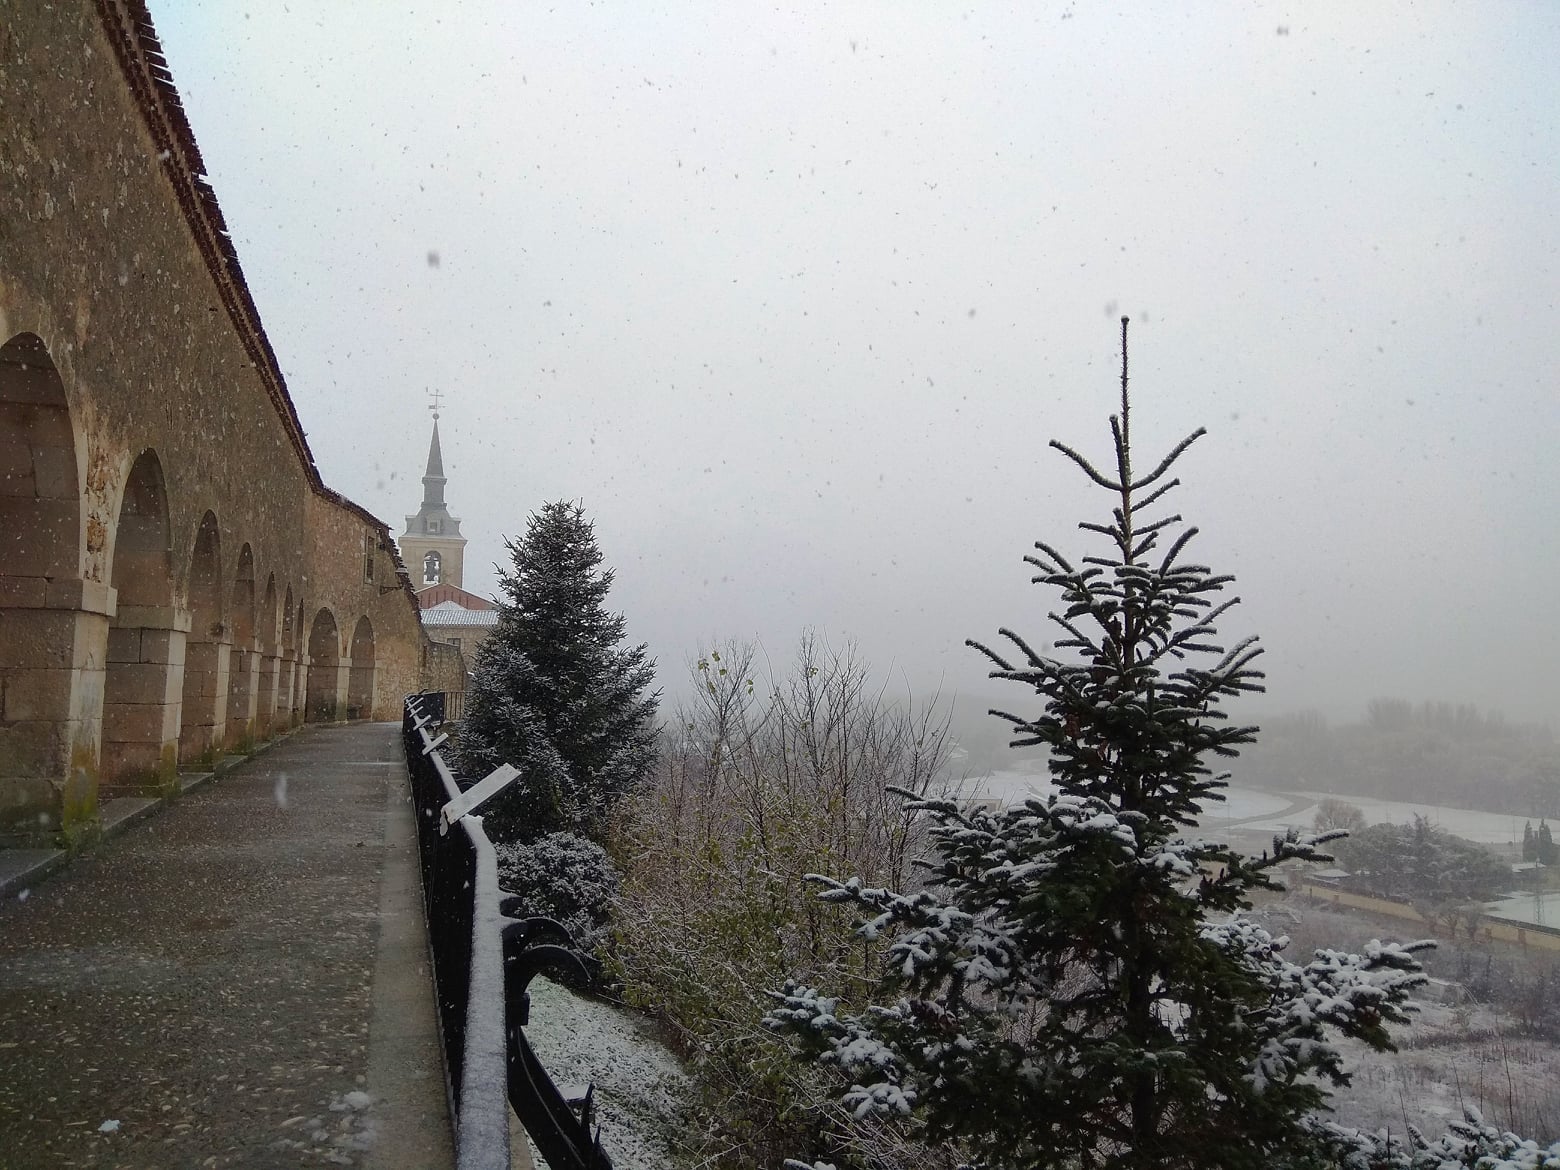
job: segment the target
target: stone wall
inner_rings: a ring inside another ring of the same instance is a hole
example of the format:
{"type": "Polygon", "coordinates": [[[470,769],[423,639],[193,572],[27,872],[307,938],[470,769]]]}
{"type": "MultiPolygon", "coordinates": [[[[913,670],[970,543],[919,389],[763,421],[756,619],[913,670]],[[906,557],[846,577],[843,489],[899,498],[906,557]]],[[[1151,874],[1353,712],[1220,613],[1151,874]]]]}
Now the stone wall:
{"type": "Polygon", "coordinates": [[[466,691],[467,671],[467,661],[460,650],[452,645],[435,642],[429,642],[424,646],[424,666],[421,679],[421,690],[454,694],[462,694],[466,691]]]}
{"type": "Polygon", "coordinates": [[[386,525],[323,485],[246,286],[140,0],[0,0],[0,391],[0,528],[11,555],[0,558],[0,841],[90,834],[104,793],[173,786],[176,771],[306,718],[398,717],[401,697],[421,684],[425,643],[415,602],[386,525]]]}

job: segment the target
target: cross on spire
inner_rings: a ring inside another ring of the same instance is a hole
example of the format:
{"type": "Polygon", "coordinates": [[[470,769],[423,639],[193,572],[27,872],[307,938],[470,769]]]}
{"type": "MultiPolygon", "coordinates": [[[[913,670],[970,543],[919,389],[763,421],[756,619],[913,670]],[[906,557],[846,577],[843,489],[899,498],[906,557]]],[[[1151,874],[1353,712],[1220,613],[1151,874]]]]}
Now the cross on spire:
{"type": "Polygon", "coordinates": [[[434,421],[437,422],[440,416],[441,400],[444,394],[443,389],[429,389],[427,392],[431,400],[430,407],[434,421]]]}

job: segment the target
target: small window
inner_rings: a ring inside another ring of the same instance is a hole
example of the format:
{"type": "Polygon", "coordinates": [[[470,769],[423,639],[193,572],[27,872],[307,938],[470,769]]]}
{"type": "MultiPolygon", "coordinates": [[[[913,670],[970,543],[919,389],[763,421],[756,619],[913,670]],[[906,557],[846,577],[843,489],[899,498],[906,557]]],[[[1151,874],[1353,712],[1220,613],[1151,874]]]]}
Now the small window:
{"type": "Polygon", "coordinates": [[[441,532],[441,521],[437,519],[430,519],[426,521],[426,531],[431,534],[437,534],[441,532]]]}
{"type": "Polygon", "coordinates": [[[439,584],[442,577],[442,565],[439,553],[435,551],[430,551],[425,555],[423,563],[423,574],[424,586],[439,584]]]}
{"type": "Polygon", "coordinates": [[[377,542],[375,534],[372,530],[366,530],[364,534],[363,564],[364,582],[374,582],[374,565],[377,542]]]}
{"type": "Polygon", "coordinates": [[[462,639],[458,638],[450,638],[450,644],[458,650],[462,648],[462,639]]]}

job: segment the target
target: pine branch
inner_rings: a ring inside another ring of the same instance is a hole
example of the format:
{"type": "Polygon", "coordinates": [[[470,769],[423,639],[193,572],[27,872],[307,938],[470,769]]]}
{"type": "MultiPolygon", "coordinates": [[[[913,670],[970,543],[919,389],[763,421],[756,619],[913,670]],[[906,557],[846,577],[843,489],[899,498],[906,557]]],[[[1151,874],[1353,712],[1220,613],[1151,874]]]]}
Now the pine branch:
{"type": "MultiPolygon", "coordinates": [[[[1071,574],[1074,570],[1065,557],[1046,542],[1037,540],[1033,546],[1045,553],[1063,573],[1071,574]]],[[[1035,563],[1032,558],[1025,558],[1031,563],[1035,563]]]]}
{"type": "Polygon", "coordinates": [[[1156,489],[1135,505],[1139,511],[1150,507],[1166,494],[1176,487],[1180,486],[1181,482],[1177,477],[1156,489]]]}
{"type": "Polygon", "coordinates": [[[1154,482],[1199,438],[1206,434],[1206,429],[1201,427],[1182,440],[1161,462],[1149,475],[1133,482],[1130,487],[1134,491],[1148,486],[1154,482]]]}
{"type": "Polygon", "coordinates": [[[1048,445],[1056,449],[1072,460],[1098,485],[1107,489],[1118,492],[1122,490],[1122,485],[1108,480],[1095,469],[1086,458],[1065,444],[1053,438],[1048,445]]]}

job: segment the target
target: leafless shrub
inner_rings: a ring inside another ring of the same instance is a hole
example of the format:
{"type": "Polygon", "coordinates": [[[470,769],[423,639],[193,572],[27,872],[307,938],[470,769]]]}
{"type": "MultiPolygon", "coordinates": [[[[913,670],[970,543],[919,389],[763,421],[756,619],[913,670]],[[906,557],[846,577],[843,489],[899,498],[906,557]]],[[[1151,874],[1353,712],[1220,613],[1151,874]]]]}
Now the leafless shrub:
{"type": "Polygon", "coordinates": [[[941,785],[948,748],[947,719],[935,703],[890,702],[851,644],[834,650],[809,633],[784,677],[761,669],[753,646],[730,643],[701,652],[690,665],[697,692],[669,723],[654,786],[626,805],[615,829],[614,848],[624,875],[614,946],[627,998],[657,1015],[691,1063],[708,1125],[696,1139],[701,1165],[721,1167],[772,1165],[822,1141],[839,1167],[937,1166],[936,1155],[898,1140],[890,1127],[861,1128],[759,1022],[772,1002],[767,993],[790,976],[826,981],[833,988],[861,988],[874,967],[874,945],[856,935],[846,912],[819,901],[804,874],[860,875],[868,883],[898,888],[908,885],[917,824],[892,788],[920,794],[941,785]]]}

